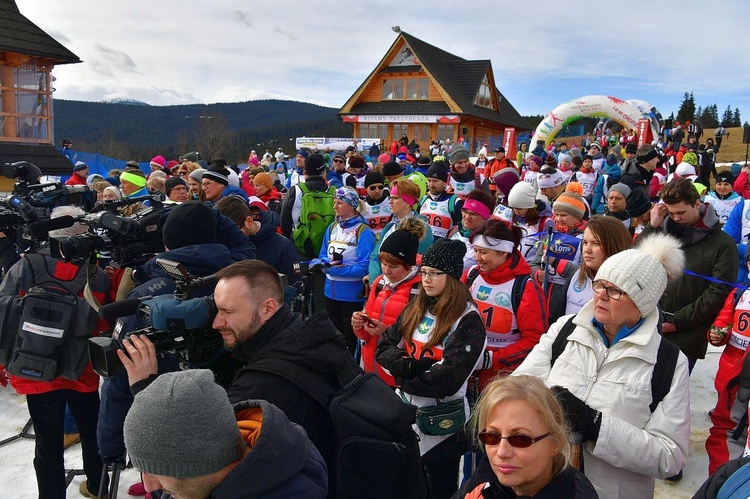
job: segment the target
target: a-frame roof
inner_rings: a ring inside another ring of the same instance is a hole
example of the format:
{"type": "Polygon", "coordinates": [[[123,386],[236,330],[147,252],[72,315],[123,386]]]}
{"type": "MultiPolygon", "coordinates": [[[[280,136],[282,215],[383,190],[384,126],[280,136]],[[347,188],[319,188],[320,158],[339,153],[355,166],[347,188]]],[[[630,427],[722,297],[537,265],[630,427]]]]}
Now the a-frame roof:
{"type": "MultiPolygon", "coordinates": [[[[387,53],[391,53],[401,38],[410,47],[424,70],[433,78],[433,82],[444,92],[447,99],[453,103],[457,109],[451,109],[443,103],[419,101],[364,103],[356,104],[347,114],[420,112],[425,113],[432,110],[444,113],[453,113],[469,115],[522,130],[532,130],[526,121],[494,86],[494,76],[490,60],[469,61],[427,43],[405,32],[401,32],[387,53]],[[495,97],[499,100],[500,112],[473,103],[486,74],[490,76],[490,83],[495,89],[495,97]]],[[[388,62],[384,59],[342,109],[349,107],[354,99],[383,67],[388,62]]]]}
{"type": "Polygon", "coordinates": [[[14,0],[0,0],[0,51],[12,52],[50,59],[57,64],[77,63],[82,62],[77,56],[21,14],[14,0]]]}

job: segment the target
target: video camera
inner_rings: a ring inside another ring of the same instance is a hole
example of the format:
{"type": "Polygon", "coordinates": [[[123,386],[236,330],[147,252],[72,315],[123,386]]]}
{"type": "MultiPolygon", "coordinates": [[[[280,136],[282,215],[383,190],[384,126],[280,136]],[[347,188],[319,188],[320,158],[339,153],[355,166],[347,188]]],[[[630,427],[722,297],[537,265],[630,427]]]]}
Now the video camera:
{"type": "Polygon", "coordinates": [[[13,239],[19,230],[24,240],[33,242],[46,240],[48,231],[53,229],[44,225],[49,221],[52,210],[59,206],[73,205],[80,207],[85,211],[89,211],[95,206],[97,193],[86,186],[69,186],[59,183],[38,183],[42,173],[38,167],[25,161],[11,163],[4,163],[0,169],[0,173],[7,178],[18,179],[15,185],[11,197],[0,199],[0,230],[13,239]]]}
{"type": "Polygon", "coordinates": [[[124,203],[108,203],[102,211],[89,213],[77,220],[70,217],[69,227],[76,221],[90,226],[90,232],[73,236],[54,237],[50,238],[51,257],[80,265],[90,261],[90,258],[98,252],[111,251],[113,266],[128,266],[139,263],[154,255],[164,251],[162,229],[172,205],[162,205],[160,195],[149,195],[128,200],[124,203]],[[128,217],[118,215],[113,212],[119,207],[142,201],[151,201],[151,206],[128,217]]]}
{"type": "Polygon", "coordinates": [[[115,352],[123,348],[123,340],[132,335],[146,335],[155,346],[157,353],[169,352],[180,358],[183,364],[205,362],[212,359],[223,346],[223,339],[210,327],[217,312],[212,296],[189,299],[190,293],[216,283],[215,275],[197,279],[188,273],[184,267],[177,262],[157,257],[156,262],[170,277],[176,285],[174,295],[129,299],[100,307],[99,316],[107,320],[133,315],[145,326],[120,337],[117,330],[109,337],[90,337],[88,346],[89,356],[93,369],[103,377],[110,377],[123,365],[115,352]]]}

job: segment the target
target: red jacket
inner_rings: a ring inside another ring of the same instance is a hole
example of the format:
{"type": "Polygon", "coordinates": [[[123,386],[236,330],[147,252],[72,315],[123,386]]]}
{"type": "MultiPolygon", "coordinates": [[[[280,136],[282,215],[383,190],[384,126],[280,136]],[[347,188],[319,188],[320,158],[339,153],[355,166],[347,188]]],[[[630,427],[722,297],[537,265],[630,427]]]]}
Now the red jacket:
{"type": "Polygon", "coordinates": [[[748,173],[743,170],[737,177],[733,185],[733,190],[746,199],[750,199],[750,188],[748,185],[748,173]]]}
{"type": "MultiPolygon", "coordinates": [[[[14,376],[10,376],[11,383],[18,394],[41,394],[55,390],[66,389],[86,393],[96,391],[99,386],[99,377],[93,370],[89,362],[78,380],[74,381],[63,378],[58,378],[49,382],[39,381],[14,376]]],[[[27,258],[21,258],[8,272],[0,287],[0,294],[4,295],[11,294],[23,295],[34,283],[34,270],[40,272],[35,261],[33,270],[27,258]]],[[[81,267],[54,259],[45,255],[46,271],[54,279],[63,283],[69,283],[81,279],[88,271],[87,265],[81,267]]],[[[101,269],[98,269],[91,283],[91,288],[94,295],[101,304],[106,303],[106,298],[109,287],[109,280],[101,269]]],[[[108,328],[106,322],[99,318],[99,322],[92,334],[97,335],[108,328]]]]}
{"type": "MultiPolygon", "coordinates": [[[[539,341],[542,334],[546,332],[548,326],[547,321],[546,304],[540,286],[533,279],[529,279],[526,284],[515,316],[519,338],[509,346],[500,348],[488,345],[487,350],[492,351],[492,359],[490,368],[477,371],[480,382],[480,391],[494,377],[500,372],[506,373],[511,372],[520,365],[532,349],[539,341]]],[[[517,249],[501,266],[487,273],[480,271],[479,276],[490,286],[497,286],[508,282],[519,276],[528,276],[531,272],[531,268],[517,249]]],[[[483,311],[483,303],[477,302],[478,308],[481,316],[489,320],[490,314],[483,311]]],[[[461,281],[466,283],[468,274],[474,266],[466,271],[461,281]]],[[[488,340],[493,332],[488,327],[488,340]]],[[[478,291],[472,290],[473,299],[478,291]]],[[[510,314],[514,313],[510,305],[510,314]]]]}
{"type": "Polygon", "coordinates": [[[85,177],[81,177],[81,176],[75,173],[73,173],[67,181],[66,179],[65,185],[87,185],[87,182],[85,177]]]}
{"type": "MultiPolygon", "coordinates": [[[[384,286],[378,292],[378,285],[383,281],[383,275],[378,276],[371,285],[371,289],[364,309],[370,317],[379,320],[389,327],[395,323],[399,315],[412,298],[412,289],[417,289],[422,281],[418,272],[415,276],[391,289],[384,286]]],[[[354,331],[355,335],[362,341],[361,356],[362,367],[367,372],[376,372],[389,386],[396,387],[394,378],[385,372],[383,368],[375,362],[375,351],[380,338],[372,335],[362,328],[354,331]]]]}

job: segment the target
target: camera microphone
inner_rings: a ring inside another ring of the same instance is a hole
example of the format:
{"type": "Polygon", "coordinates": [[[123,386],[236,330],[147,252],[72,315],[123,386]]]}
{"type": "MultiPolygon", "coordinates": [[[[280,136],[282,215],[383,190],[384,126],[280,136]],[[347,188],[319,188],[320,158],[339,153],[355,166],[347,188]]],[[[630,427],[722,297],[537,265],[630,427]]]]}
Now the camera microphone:
{"type": "Polygon", "coordinates": [[[110,322],[120,317],[134,315],[143,301],[137,298],[129,298],[102,306],[99,310],[99,316],[106,321],[110,322]]]}
{"type": "Polygon", "coordinates": [[[76,221],[74,217],[67,215],[29,224],[29,233],[33,236],[40,236],[47,235],[49,231],[72,227],[76,221]]]}

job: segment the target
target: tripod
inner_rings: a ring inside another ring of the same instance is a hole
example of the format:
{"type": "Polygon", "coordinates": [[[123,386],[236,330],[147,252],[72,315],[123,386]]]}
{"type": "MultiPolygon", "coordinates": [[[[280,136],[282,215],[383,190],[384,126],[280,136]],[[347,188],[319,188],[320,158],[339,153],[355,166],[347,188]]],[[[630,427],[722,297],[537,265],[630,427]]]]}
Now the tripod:
{"type": "MultiPolygon", "coordinates": [[[[35,440],[35,434],[30,432],[33,425],[32,419],[30,417],[29,419],[19,433],[0,441],[0,446],[4,445],[13,441],[25,438],[35,440]]],[[[65,470],[66,478],[65,483],[67,488],[73,480],[75,476],[80,476],[85,474],[84,469],[71,469],[65,470]]]]}
{"type": "Polygon", "coordinates": [[[29,419],[20,432],[16,435],[12,436],[0,441],[0,446],[22,438],[35,439],[35,435],[29,432],[33,424],[31,419],[29,419]]]}

